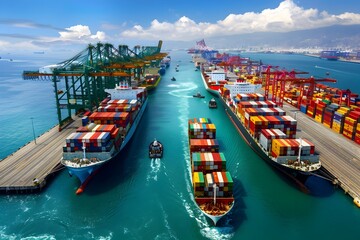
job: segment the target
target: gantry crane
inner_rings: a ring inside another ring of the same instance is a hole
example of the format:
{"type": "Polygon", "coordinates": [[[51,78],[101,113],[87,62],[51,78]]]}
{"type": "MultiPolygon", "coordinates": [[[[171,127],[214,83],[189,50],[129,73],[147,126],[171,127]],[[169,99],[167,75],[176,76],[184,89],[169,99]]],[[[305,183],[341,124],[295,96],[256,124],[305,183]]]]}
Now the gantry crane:
{"type": "Polygon", "coordinates": [[[273,97],[270,99],[280,106],[283,106],[283,102],[286,82],[291,82],[292,84],[296,84],[300,85],[300,94],[298,98],[298,104],[297,106],[299,109],[302,98],[304,97],[305,84],[308,84],[308,89],[306,93],[307,100],[313,97],[316,82],[336,82],[336,80],[330,78],[316,79],[312,76],[308,78],[301,77],[301,78],[296,77],[296,75],[301,74],[306,74],[309,72],[299,72],[294,70],[289,72],[285,70],[279,71],[276,67],[268,66],[266,70],[263,74],[266,74],[265,96],[267,100],[269,96],[269,90],[270,84],[272,87],[271,96],[273,97]],[[271,71],[271,69],[276,69],[275,71],[271,71]]]}
{"type": "Polygon", "coordinates": [[[73,57],[56,65],[51,72],[40,73],[39,71],[35,72],[23,71],[24,78],[40,78],[44,77],[49,79],[53,82],[54,86],[59,126],[60,131],[62,126],[70,120],[72,115],[83,109],[92,109],[99,106],[100,102],[107,96],[105,89],[114,87],[124,81],[131,85],[131,80],[139,81],[145,67],[159,65],[161,59],[165,57],[168,53],[161,53],[162,40],[160,40],[158,45],[147,47],[135,46],[134,49],[129,49],[127,45],[120,45],[116,49],[112,44],[106,43],[99,43],[95,45],[89,44],[88,47],[73,57]]]}

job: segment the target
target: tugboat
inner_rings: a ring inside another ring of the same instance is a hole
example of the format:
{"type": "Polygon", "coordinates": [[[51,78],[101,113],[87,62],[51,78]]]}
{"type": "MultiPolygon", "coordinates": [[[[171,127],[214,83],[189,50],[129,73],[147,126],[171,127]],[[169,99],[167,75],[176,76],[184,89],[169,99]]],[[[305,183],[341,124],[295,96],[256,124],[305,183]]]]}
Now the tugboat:
{"type": "Polygon", "coordinates": [[[209,102],[209,108],[217,108],[217,103],[215,99],[213,97],[209,102]]]}
{"type": "Polygon", "coordinates": [[[176,78],[174,77],[171,78],[172,81],[176,81],[176,78]]]}
{"type": "Polygon", "coordinates": [[[200,98],[205,98],[205,96],[201,95],[199,91],[198,93],[194,94],[193,97],[200,98]]]}
{"type": "Polygon", "coordinates": [[[149,158],[161,158],[163,155],[163,147],[162,143],[158,141],[155,139],[154,141],[150,143],[149,148],[149,158]]]}

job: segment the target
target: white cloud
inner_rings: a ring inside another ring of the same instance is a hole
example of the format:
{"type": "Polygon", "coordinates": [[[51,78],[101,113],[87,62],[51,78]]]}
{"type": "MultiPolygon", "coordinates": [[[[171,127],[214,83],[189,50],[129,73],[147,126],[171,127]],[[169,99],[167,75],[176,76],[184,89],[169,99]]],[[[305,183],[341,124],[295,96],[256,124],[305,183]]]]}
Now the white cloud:
{"type": "Polygon", "coordinates": [[[259,13],[253,12],[249,12],[242,14],[231,14],[215,23],[201,22],[197,23],[186,16],[182,17],[174,23],[164,22],[160,22],[156,19],[152,21],[149,28],[145,28],[140,25],[136,25],[132,28],[121,33],[122,38],[154,39],[173,40],[191,40],[208,37],[231,35],[258,32],[286,32],[298,30],[312,29],[334,25],[343,25],[360,24],[360,14],[346,12],[338,15],[331,15],[325,11],[321,11],[312,8],[308,9],[304,9],[293,2],[293,0],[283,0],[276,9],[265,9],[259,13]]]}
{"type": "Polygon", "coordinates": [[[75,25],[77,26],[72,26],[68,28],[65,29],[69,31],[67,31],[59,32],[60,36],[60,40],[70,40],[74,41],[81,40],[87,41],[91,39],[99,41],[101,41],[105,40],[106,36],[104,32],[98,31],[97,32],[95,35],[92,35],[89,27],[88,26],[80,25],[75,25]]]}

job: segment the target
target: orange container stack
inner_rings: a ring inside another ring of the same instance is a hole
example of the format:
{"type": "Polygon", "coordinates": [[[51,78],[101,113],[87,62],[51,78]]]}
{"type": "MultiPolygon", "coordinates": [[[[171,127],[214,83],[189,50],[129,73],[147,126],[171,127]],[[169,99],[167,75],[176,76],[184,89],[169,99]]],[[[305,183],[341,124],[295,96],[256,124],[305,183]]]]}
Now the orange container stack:
{"type": "Polygon", "coordinates": [[[348,116],[345,117],[343,132],[342,134],[349,139],[354,140],[357,132],[357,128],[359,124],[360,120],[360,111],[351,111],[348,116]]]}
{"type": "Polygon", "coordinates": [[[315,145],[311,142],[305,139],[273,139],[272,141],[272,145],[271,154],[273,157],[284,156],[296,156],[299,154],[299,150],[300,142],[302,146],[301,151],[301,156],[309,156],[314,155],[315,151],[315,145]]]}

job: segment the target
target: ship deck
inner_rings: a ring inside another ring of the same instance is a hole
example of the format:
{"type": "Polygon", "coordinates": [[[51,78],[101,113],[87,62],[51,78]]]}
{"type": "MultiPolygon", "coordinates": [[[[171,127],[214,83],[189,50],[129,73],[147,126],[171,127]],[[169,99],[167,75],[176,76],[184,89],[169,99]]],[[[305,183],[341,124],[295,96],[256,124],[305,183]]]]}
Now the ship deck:
{"type": "Polygon", "coordinates": [[[334,177],[335,183],[339,185],[343,190],[353,198],[360,197],[360,149],[359,145],[343,136],[344,135],[338,133],[309,117],[305,114],[301,112],[296,108],[286,103],[285,102],[283,108],[287,113],[287,114],[297,119],[297,137],[305,138],[311,141],[315,144],[315,151],[319,153],[322,166],[334,177]]]}
{"type": "Polygon", "coordinates": [[[62,156],[62,148],[65,143],[66,137],[81,125],[81,118],[79,118],[69,124],[59,132],[57,125],[37,138],[36,139],[36,145],[34,140],[29,142],[24,146],[20,148],[15,152],[0,161],[0,193],[25,193],[38,192],[46,186],[46,182],[54,173],[63,169],[60,160],[62,156]],[[38,179],[38,184],[34,184],[34,179],[38,179]]]}

